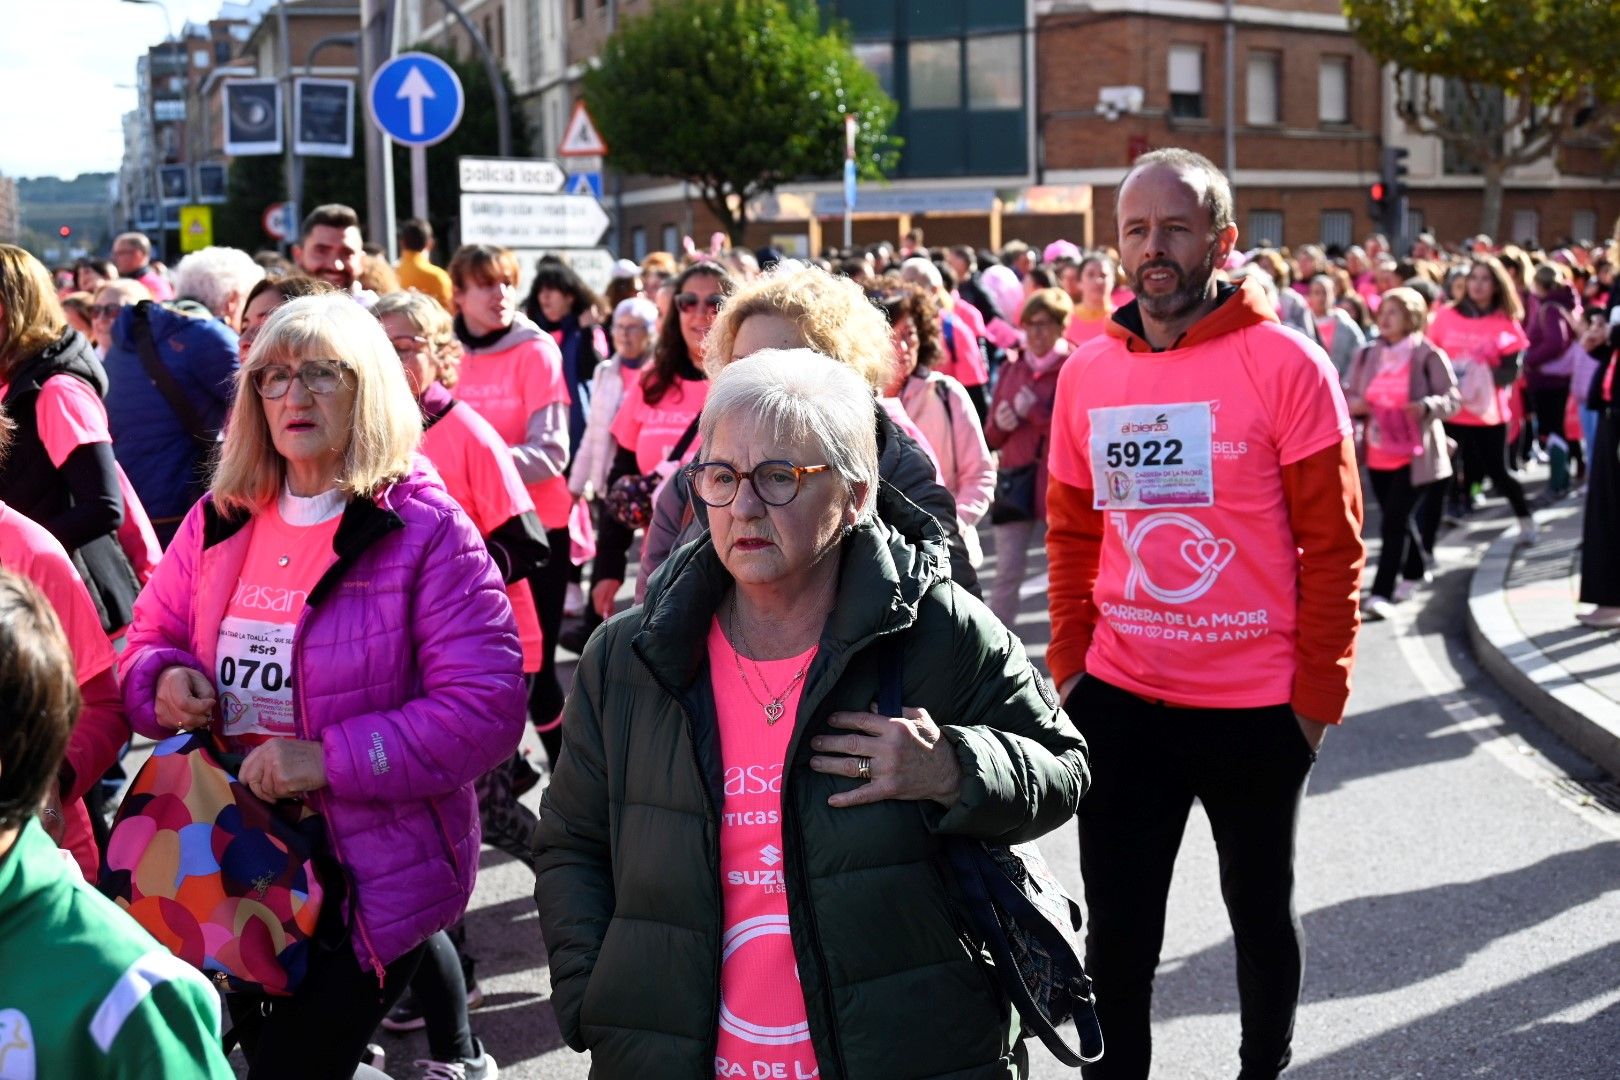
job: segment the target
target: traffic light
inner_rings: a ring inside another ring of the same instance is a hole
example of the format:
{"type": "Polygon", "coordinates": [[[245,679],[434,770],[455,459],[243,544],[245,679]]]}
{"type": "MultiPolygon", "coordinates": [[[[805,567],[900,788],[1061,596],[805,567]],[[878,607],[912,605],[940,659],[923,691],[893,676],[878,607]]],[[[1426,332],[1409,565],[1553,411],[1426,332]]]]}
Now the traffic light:
{"type": "Polygon", "coordinates": [[[1406,182],[1408,174],[1407,159],[1410,151],[1403,147],[1384,147],[1381,157],[1381,180],[1384,190],[1386,203],[1398,201],[1407,195],[1406,182]]]}
{"type": "Polygon", "coordinates": [[[69,238],[71,235],[72,230],[70,226],[63,224],[58,230],[60,237],[65,240],[69,238]]]}
{"type": "Polygon", "coordinates": [[[1404,245],[1408,198],[1407,181],[1408,171],[1407,160],[1409,152],[1405,147],[1387,146],[1381,150],[1379,179],[1370,187],[1373,204],[1373,214],[1378,220],[1384,233],[1396,241],[1398,246],[1404,245]]]}

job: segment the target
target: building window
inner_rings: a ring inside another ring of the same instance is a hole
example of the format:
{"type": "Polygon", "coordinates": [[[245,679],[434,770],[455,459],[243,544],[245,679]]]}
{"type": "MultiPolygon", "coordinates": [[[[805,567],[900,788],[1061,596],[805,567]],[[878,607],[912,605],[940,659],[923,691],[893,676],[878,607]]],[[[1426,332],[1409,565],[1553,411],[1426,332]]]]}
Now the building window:
{"type": "Polygon", "coordinates": [[[1536,246],[1539,236],[1539,215],[1536,209],[1520,209],[1513,211],[1511,233],[1506,239],[1511,242],[1532,247],[1536,246]]]}
{"type": "Polygon", "coordinates": [[[633,257],[638,263],[645,258],[648,252],[646,230],[644,226],[635,226],[631,232],[631,236],[633,257]]]}
{"type": "Polygon", "coordinates": [[[1251,125],[1277,125],[1280,120],[1279,95],[1281,64],[1281,54],[1273,51],[1254,51],[1249,54],[1247,72],[1247,100],[1246,113],[1247,123],[1251,125]]]}
{"type": "Polygon", "coordinates": [[[1168,57],[1168,77],[1170,100],[1170,116],[1180,118],[1200,118],[1205,117],[1203,48],[1196,45],[1170,45],[1168,57]]]}
{"type": "Polygon", "coordinates": [[[576,20],[582,20],[584,17],[584,0],[573,0],[572,9],[573,7],[573,18],[576,20]]]}
{"type": "Polygon", "coordinates": [[[1584,243],[1591,243],[1596,239],[1597,227],[1597,216],[1595,210],[1577,210],[1572,213],[1570,237],[1573,241],[1584,243]]]}
{"type": "Polygon", "coordinates": [[[888,42],[865,42],[853,44],[852,50],[857,59],[866,67],[876,75],[883,91],[893,97],[895,93],[894,54],[894,45],[888,42]]]}
{"type": "Polygon", "coordinates": [[[909,62],[910,104],[913,109],[955,109],[961,106],[962,91],[961,80],[961,41],[954,40],[916,41],[909,46],[909,62]]]}
{"type": "Polygon", "coordinates": [[[1348,210],[1323,210],[1320,217],[1320,243],[1325,247],[1333,247],[1348,248],[1353,241],[1353,213],[1348,210]]]}
{"type": "Polygon", "coordinates": [[[674,253],[680,250],[679,234],[676,224],[666,223],[662,230],[662,250],[670,253],[674,253]]]}
{"type": "Polygon", "coordinates": [[[975,111],[1000,110],[1014,110],[1022,107],[1024,82],[1021,49],[1021,35],[1006,34],[969,38],[967,42],[968,108],[975,111]]]}
{"type": "Polygon", "coordinates": [[[1277,210],[1256,210],[1250,212],[1248,220],[1248,242],[1250,246],[1263,247],[1274,247],[1283,243],[1283,213],[1277,210]]]}
{"type": "Polygon", "coordinates": [[[1346,124],[1350,122],[1349,105],[1349,89],[1350,59],[1346,56],[1323,56],[1319,73],[1319,121],[1324,124],[1346,124]]]}
{"type": "Polygon", "coordinates": [[[192,52],[192,67],[198,69],[203,69],[210,66],[210,55],[207,49],[197,49],[192,52]]]}

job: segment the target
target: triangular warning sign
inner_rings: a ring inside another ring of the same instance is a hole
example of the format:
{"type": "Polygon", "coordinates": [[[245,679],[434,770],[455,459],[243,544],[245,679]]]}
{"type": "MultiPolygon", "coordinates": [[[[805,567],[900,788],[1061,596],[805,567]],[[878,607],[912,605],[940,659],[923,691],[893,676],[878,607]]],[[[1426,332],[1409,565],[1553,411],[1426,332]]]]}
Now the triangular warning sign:
{"type": "Polygon", "coordinates": [[[583,100],[577,100],[557,150],[558,157],[572,157],[606,156],[608,151],[587,110],[583,100]]]}

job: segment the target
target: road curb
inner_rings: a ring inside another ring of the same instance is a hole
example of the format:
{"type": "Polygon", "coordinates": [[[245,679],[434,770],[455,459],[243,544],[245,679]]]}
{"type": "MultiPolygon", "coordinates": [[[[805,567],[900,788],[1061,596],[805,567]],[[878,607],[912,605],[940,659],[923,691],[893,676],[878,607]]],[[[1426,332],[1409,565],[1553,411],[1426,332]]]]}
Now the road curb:
{"type": "Polygon", "coordinates": [[[1492,542],[1470,578],[1468,637],[1477,662],[1498,684],[1555,733],[1610,774],[1620,777],[1620,705],[1597,693],[1527,639],[1507,604],[1506,585],[1516,548],[1516,532],[1512,529],[1492,542]]]}

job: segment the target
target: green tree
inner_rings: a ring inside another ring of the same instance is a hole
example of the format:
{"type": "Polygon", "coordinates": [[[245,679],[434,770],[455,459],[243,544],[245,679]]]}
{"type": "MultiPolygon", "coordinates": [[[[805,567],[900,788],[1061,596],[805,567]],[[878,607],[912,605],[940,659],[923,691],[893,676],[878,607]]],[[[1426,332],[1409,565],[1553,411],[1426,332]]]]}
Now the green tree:
{"type": "MultiPolygon", "coordinates": [[[[498,127],[494,96],[486,68],[480,57],[461,58],[456,52],[436,45],[414,44],[410,50],[432,54],[446,61],[455,71],[463,87],[465,103],[461,121],[450,137],[426,150],[426,167],[429,216],[441,252],[445,258],[459,217],[460,178],[457,159],[462,156],[495,157],[499,152],[498,127]]],[[[509,106],[512,152],[519,157],[528,153],[532,138],[528,116],[520,108],[508,73],[503,68],[500,73],[509,106]]],[[[396,217],[402,221],[411,216],[410,149],[397,145],[393,148],[396,217]]]]}
{"type": "Polygon", "coordinates": [[[1611,0],[1344,0],[1343,7],[1353,35],[1379,62],[1394,66],[1397,108],[1409,131],[1439,138],[1461,160],[1478,169],[1485,180],[1480,230],[1494,237],[1499,234],[1505,171],[1553,156],[1572,133],[1612,132],[1620,113],[1620,23],[1611,0]]]}
{"type": "MultiPolygon", "coordinates": [[[[268,207],[287,198],[284,157],[280,155],[252,155],[233,158],[228,172],[226,202],[214,210],[214,242],[252,252],[275,246],[273,240],[263,231],[262,216],[268,207]]],[[[341,203],[355,208],[364,217],[366,202],[366,171],[358,125],[355,152],[353,158],[305,157],[300,159],[303,172],[301,213],[324,203],[341,203]]],[[[356,123],[367,122],[361,116],[356,123]]]]}
{"type": "Polygon", "coordinates": [[[824,27],[816,5],[808,0],[670,0],[623,24],[603,48],[600,65],[584,75],[584,99],[610,152],[608,160],[622,172],[677,177],[690,182],[736,244],[740,243],[748,221],[748,202],[785,182],[803,178],[828,179],[842,174],[845,114],[857,116],[856,160],[861,177],[879,180],[898,157],[888,131],[897,109],[876,78],[852,53],[841,26],[824,27]]]}

